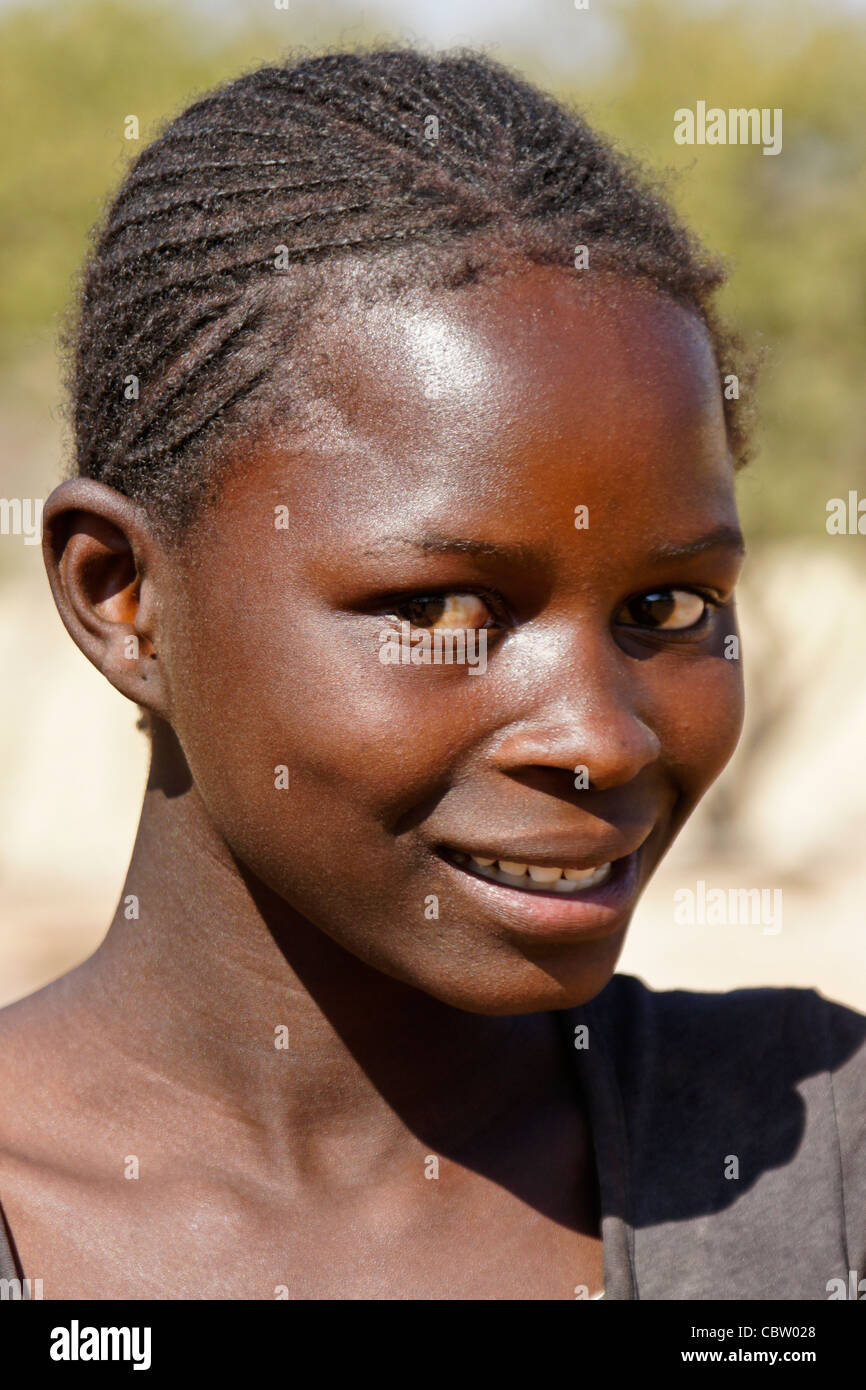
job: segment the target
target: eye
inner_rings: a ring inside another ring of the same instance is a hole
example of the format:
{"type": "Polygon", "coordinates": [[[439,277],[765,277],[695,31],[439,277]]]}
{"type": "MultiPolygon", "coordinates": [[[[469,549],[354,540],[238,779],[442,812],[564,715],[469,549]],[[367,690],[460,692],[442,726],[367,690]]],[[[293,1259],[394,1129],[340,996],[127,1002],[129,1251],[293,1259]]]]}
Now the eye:
{"type": "Polygon", "coordinates": [[[691,590],[670,588],[651,591],[629,599],[618,612],[615,620],[623,625],[656,630],[678,631],[697,627],[706,615],[709,607],[715,606],[710,598],[691,590]]]}
{"type": "Polygon", "coordinates": [[[404,600],[392,609],[392,616],[408,622],[414,627],[429,629],[479,629],[496,625],[495,619],[487,602],[477,594],[459,592],[420,597],[404,600]]]}

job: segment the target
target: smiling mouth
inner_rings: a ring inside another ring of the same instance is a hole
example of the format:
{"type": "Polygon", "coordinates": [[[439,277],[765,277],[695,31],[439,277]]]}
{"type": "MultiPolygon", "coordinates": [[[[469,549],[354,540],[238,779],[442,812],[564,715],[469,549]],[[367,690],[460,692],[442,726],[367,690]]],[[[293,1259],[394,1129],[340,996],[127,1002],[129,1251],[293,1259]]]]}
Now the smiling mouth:
{"type": "Polygon", "coordinates": [[[576,897],[608,882],[615,870],[623,861],[608,861],[595,866],[579,869],[563,868],[546,865],[531,865],[515,861],[468,855],[462,852],[443,848],[442,853],[452,863],[463,870],[492,882],[529,893],[554,894],[564,897],[576,897]]]}

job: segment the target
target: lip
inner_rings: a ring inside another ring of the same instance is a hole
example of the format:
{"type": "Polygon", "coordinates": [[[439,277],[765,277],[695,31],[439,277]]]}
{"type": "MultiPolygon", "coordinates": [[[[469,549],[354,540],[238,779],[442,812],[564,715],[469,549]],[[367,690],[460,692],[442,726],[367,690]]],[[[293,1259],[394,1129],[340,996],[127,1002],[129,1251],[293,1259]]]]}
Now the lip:
{"type": "MultiPolygon", "coordinates": [[[[487,912],[495,914],[498,926],[515,933],[540,939],[570,942],[606,936],[623,926],[636,901],[644,843],[625,856],[611,860],[613,872],[604,883],[571,897],[558,892],[500,884],[475,873],[468,865],[455,863],[440,849],[439,858],[453,876],[461,892],[466,893],[487,912]]],[[[559,861],[557,866],[580,868],[592,865],[559,861]]],[[[607,862],[600,856],[593,863],[607,862]]],[[[531,862],[544,863],[544,859],[536,858],[531,862]]]]}

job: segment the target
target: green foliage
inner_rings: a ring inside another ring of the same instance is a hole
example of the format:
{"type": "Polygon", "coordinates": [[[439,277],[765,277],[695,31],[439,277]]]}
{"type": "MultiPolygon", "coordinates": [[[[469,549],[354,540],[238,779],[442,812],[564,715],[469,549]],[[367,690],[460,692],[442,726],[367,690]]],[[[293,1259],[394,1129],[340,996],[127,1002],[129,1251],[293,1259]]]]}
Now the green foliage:
{"type": "Polygon", "coordinates": [[[687,5],[643,0],[636,6],[618,7],[628,59],[580,94],[592,117],[658,171],[670,170],[668,188],[693,227],[730,264],[732,275],[721,305],[751,340],[765,345],[768,355],[759,386],[762,452],[741,482],[741,501],[750,534],[824,534],[826,499],[856,487],[866,493],[866,450],[863,443],[862,384],[866,375],[866,124],[863,120],[862,86],[866,62],[866,28],[862,20],[793,0],[775,3],[725,5],[694,12],[687,5]],[[702,101],[709,106],[783,109],[783,149],[778,156],[764,156],[759,146],[677,146],[672,139],[674,110],[702,101]]]}
{"type": "Polygon", "coordinates": [[[0,161],[0,218],[3,258],[7,271],[0,294],[1,350],[5,354],[52,321],[65,309],[86,247],[87,234],[129,163],[166,118],[185,105],[191,94],[218,81],[249,60],[249,45],[235,40],[214,51],[164,8],[109,0],[89,4],[13,11],[0,22],[0,41],[7,71],[0,92],[0,118],[8,135],[0,161]],[[124,118],[131,113],[139,116],[141,140],[124,139],[124,118]]]}
{"type": "MultiPolygon", "coordinates": [[[[669,190],[700,236],[730,262],[734,274],[722,307],[770,352],[760,388],[763,452],[744,477],[742,497],[750,534],[823,533],[826,498],[866,484],[861,399],[866,363],[864,180],[866,141],[861,94],[866,58],[866,29],[861,19],[795,0],[693,8],[686,0],[621,2],[608,10],[621,35],[620,56],[607,69],[558,90],[666,178],[669,190]],[[781,107],[784,114],[784,149],[778,157],[763,156],[759,146],[681,147],[673,142],[674,111],[698,102],[727,107],[781,107]]],[[[214,28],[206,9],[181,11],[142,0],[90,0],[80,4],[12,10],[0,18],[0,42],[7,72],[0,90],[0,117],[6,137],[0,157],[0,232],[4,272],[0,294],[0,365],[44,349],[71,297],[88,236],[127,163],[162,124],[199,92],[259,61],[276,61],[290,40],[311,47],[389,37],[385,28],[342,24],[335,9],[329,33],[295,13],[289,30],[263,15],[257,27],[214,28]],[[124,140],[124,117],[139,116],[141,141],[124,140]]],[[[546,86],[552,81],[539,52],[500,53],[546,86]]]]}

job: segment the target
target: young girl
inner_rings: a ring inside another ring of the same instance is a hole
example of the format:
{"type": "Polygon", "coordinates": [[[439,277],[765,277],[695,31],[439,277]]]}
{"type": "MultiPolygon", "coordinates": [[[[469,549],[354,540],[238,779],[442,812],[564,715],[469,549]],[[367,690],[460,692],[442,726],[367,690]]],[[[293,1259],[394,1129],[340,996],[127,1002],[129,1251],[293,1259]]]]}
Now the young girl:
{"type": "Polygon", "coordinates": [[[53,594],[69,634],[109,681],[146,713],[153,758],[137,839],[116,915],[101,948],[83,965],[0,1015],[0,1273],[43,1282],[43,1297],[95,1299],[824,1299],[866,1265],[866,1019],[805,989],[659,994],[614,969],[641,890],[737,742],[743,708],[733,598],[743,550],[733,490],[747,438],[722,377],[741,368],[710,306],[722,277],[645,179],[575,116],[486,58],[402,51],[331,55],[252,72],[190,106],[139,158],[110,209],[89,260],[71,346],[77,471],[45,508],[45,553],[53,594]]]}

